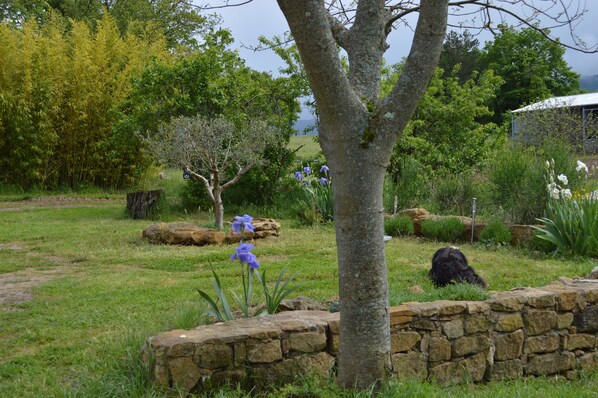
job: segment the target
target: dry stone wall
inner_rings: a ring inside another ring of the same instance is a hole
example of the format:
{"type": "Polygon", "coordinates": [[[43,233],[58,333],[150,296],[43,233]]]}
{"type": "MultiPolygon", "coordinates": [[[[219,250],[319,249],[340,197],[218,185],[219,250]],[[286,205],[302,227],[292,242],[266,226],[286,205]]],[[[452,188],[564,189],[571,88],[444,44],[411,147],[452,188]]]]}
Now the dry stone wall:
{"type": "MultiPolygon", "coordinates": [[[[542,288],[526,288],[492,294],[492,299],[482,302],[439,301],[426,303],[407,303],[391,308],[391,343],[393,367],[397,377],[427,379],[443,384],[500,380],[521,377],[558,374],[570,378],[576,377],[581,370],[598,370],[598,280],[562,279],[542,288]]],[[[154,379],[165,387],[176,387],[188,391],[200,390],[229,382],[238,382],[247,386],[265,386],[292,381],[295,376],[310,374],[327,377],[334,370],[339,344],[339,314],[320,311],[290,311],[262,318],[254,318],[198,327],[192,330],[174,330],[149,338],[143,349],[145,360],[151,363],[154,379]]]]}

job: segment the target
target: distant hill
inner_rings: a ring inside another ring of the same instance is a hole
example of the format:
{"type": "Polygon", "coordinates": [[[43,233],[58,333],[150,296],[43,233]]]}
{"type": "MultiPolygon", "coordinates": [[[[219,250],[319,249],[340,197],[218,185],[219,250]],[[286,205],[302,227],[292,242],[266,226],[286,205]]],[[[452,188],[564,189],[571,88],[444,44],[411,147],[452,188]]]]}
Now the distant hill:
{"type": "Polygon", "coordinates": [[[590,76],[583,76],[580,78],[580,82],[581,88],[590,92],[594,92],[598,91],[598,75],[592,75],[590,76]]]}
{"type": "Polygon", "coordinates": [[[297,120],[295,123],[294,127],[297,132],[296,136],[297,135],[317,135],[318,133],[317,129],[314,128],[315,124],[315,120],[313,119],[309,119],[311,120],[297,120]],[[306,127],[307,128],[312,128],[312,130],[307,132],[305,132],[306,127]]]}

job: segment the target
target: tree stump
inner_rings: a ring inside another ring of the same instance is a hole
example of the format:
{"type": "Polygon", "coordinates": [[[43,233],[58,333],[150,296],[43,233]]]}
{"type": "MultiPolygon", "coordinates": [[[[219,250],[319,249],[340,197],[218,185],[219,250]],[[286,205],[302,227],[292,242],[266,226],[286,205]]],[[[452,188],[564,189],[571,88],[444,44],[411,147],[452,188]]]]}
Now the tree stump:
{"type": "Polygon", "coordinates": [[[161,188],[160,190],[142,191],[130,193],[127,193],[127,197],[126,212],[134,219],[145,219],[152,215],[152,213],[163,194],[163,190],[161,188]]]}

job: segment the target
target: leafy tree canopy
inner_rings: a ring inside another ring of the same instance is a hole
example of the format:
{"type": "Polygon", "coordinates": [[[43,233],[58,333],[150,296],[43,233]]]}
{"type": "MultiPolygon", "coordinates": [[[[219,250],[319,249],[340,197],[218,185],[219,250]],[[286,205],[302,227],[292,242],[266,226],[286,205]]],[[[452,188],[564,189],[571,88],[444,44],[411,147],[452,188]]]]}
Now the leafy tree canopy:
{"type": "Polygon", "coordinates": [[[150,26],[161,31],[164,35],[170,48],[181,46],[194,48],[198,46],[198,38],[217,23],[217,17],[201,15],[189,2],[182,0],[171,1],[166,0],[48,0],[43,2],[28,0],[0,0],[0,20],[21,26],[25,20],[34,19],[41,23],[46,21],[52,10],[68,19],[87,22],[93,27],[107,10],[115,20],[122,35],[128,32],[138,33],[150,26]]]}
{"type": "Polygon", "coordinates": [[[446,36],[440,56],[439,65],[446,73],[452,73],[459,64],[459,69],[455,73],[461,83],[463,83],[470,78],[475,71],[479,71],[481,51],[479,47],[479,42],[467,29],[461,33],[454,31],[450,31],[446,36]]]}
{"type": "Polygon", "coordinates": [[[574,94],[579,92],[579,74],[573,72],[564,59],[564,48],[557,43],[549,40],[540,31],[529,28],[518,31],[511,27],[504,25],[500,25],[498,34],[493,41],[487,43],[482,52],[482,66],[487,69],[491,69],[503,79],[504,83],[498,90],[495,97],[491,103],[491,107],[494,111],[494,121],[500,122],[507,111],[516,109],[526,104],[545,99],[554,96],[560,96],[574,94]]]}

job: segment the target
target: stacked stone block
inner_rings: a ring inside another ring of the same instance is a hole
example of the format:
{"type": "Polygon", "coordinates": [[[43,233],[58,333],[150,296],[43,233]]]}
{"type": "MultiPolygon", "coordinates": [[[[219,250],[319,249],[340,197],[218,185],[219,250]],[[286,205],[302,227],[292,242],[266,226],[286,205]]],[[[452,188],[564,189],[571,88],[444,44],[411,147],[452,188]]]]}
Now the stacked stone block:
{"type": "MultiPolygon", "coordinates": [[[[427,303],[406,303],[390,309],[392,366],[397,377],[427,379],[443,384],[489,381],[541,375],[562,375],[568,378],[576,377],[580,370],[598,370],[598,280],[576,280],[563,278],[543,288],[518,289],[493,294],[491,299],[484,302],[439,301],[427,303]]],[[[339,345],[339,314],[320,311],[293,311],[262,318],[242,320],[200,327],[190,331],[177,330],[161,334],[149,339],[144,349],[149,362],[153,357],[152,367],[155,380],[165,386],[176,386],[187,391],[200,389],[226,382],[238,382],[253,386],[279,384],[291,381],[297,375],[311,374],[327,377],[334,368],[339,345]]]]}

